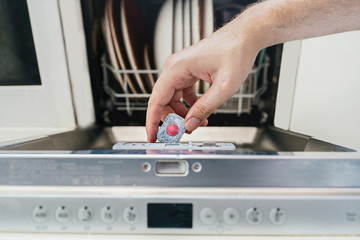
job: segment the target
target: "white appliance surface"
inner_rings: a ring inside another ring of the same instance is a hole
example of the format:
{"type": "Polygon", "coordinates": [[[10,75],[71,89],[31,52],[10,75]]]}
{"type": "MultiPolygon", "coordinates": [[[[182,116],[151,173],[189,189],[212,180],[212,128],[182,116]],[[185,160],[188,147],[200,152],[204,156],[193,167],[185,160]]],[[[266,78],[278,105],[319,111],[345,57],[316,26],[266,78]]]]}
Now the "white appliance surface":
{"type": "Polygon", "coordinates": [[[39,69],[41,80],[41,85],[21,86],[0,86],[0,107],[1,111],[0,120],[0,126],[6,128],[20,128],[24,127],[35,128],[70,128],[74,129],[76,125],[69,81],[60,17],[59,15],[58,2],[55,0],[44,1],[35,0],[27,2],[39,69]]]}
{"type": "Polygon", "coordinates": [[[31,140],[38,139],[42,137],[63,132],[71,131],[73,129],[69,128],[35,128],[18,127],[14,128],[0,128],[0,146],[4,146],[21,141],[26,141],[31,140]]]}
{"type": "Polygon", "coordinates": [[[279,127],[311,136],[321,140],[356,149],[360,149],[360,143],[358,140],[360,136],[360,129],[358,125],[360,118],[359,104],[360,100],[360,69],[358,66],[358,60],[360,53],[360,31],[354,31],[329,36],[303,40],[299,47],[299,42],[294,42],[285,44],[284,51],[284,57],[281,71],[276,113],[275,124],[279,127]]]}
{"type": "Polygon", "coordinates": [[[71,83],[71,88],[76,116],[77,125],[82,128],[94,125],[95,123],[95,117],[93,101],[91,89],[91,83],[89,69],[87,59],[88,59],[86,47],[86,43],[82,18],[80,1],[73,1],[59,0],[59,7],[61,18],[67,59],[69,75],[71,83]]]}
{"type": "MultiPolygon", "coordinates": [[[[0,86],[0,107],[1,111],[0,120],[0,145],[6,145],[6,142],[27,138],[33,138],[68,131],[75,129],[76,125],[67,65],[61,20],[59,13],[58,2],[55,0],[43,1],[33,0],[27,2],[32,31],[38,63],[41,80],[41,85],[19,86],[0,86]]],[[[78,113],[77,119],[82,119],[78,113]]]]}

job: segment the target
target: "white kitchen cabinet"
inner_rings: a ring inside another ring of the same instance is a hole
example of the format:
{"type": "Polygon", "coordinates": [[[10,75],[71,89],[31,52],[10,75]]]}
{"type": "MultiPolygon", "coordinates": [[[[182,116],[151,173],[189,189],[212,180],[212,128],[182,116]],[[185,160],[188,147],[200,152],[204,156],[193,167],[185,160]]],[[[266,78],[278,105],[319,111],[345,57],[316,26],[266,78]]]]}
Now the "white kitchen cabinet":
{"type": "Polygon", "coordinates": [[[354,31],[321,37],[286,43],[284,47],[275,121],[276,126],[296,132],[308,135],[318,139],[336,144],[340,144],[355,149],[360,149],[360,129],[359,125],[360,119],[360,112],[359,108],[360,100],[360,69],[359,65],[360,47],[360,31],[354,31]]]}

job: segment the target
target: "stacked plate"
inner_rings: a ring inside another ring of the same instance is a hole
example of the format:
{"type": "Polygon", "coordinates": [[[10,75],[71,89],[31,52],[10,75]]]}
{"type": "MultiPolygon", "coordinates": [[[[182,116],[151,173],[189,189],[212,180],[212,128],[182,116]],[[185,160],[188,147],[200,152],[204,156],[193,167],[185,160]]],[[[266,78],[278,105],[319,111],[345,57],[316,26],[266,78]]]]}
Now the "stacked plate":
{"type": "Polygon", "coordinates": [[[150,93],[154,85],[155,81],[152,74],[140,74],[139,70],[147,69],[151,70],[149,55],[149,49],[145,44],[145,32],[139,12],[133,0],[106,0],[105,13],[102,25],[103,33],[105,37],[106,45],[110,63],[115,71],[113,71],[115,79],[118,81],[124,93],[138,94],[141,93],[150,93]]]}
{"type": "MultiPolygon", "coordinates": [[[[154,33],[154,59],[150,59],[150,51],[152,50],[146,42],[145,30],[141,16],[134,0],[106,0],[104,19],[102,21],[102,28],[105,39],[109,61],[113,69],[113,75],[124,93],[135,94],[150,94],[155,83],[155,79],[151,71],[154,68],[151,63],[155,62],[156,69],[162,69],[165,61],[168,56],[199,41],[213,32],[214,21],[213,0],[166,0],[161,7],[156,21],[154,33]]],[[[200,93],[209,88],[210,84],[200,81],[196,86],[196,92],[200,93]]]]}
{"type": "MultiPolygon", "coordinates": [[[[155,64],[157,69],[162,69],[163,66],[167,57],[176,52],[191,45],[196,43],[213,32],[214,28],[214,21],[213,0],[166,0],[161,9],[156,22],[154,36],[154,52],[155,64]]],[[[209,88],[210,84],[203,81],[199,81],[196,85],[196,93],[201,93],[205,91],[209,88]]]]}

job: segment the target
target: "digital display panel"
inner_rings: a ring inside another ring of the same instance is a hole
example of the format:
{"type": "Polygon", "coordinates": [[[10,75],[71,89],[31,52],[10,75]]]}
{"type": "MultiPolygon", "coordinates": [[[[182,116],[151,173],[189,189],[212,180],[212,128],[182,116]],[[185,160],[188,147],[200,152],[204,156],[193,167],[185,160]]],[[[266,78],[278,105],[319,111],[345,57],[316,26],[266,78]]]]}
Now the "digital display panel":
{"type": "Polygon", "coordinates": [[[192,228],[193,218],[193,205],[188,203],[149,203],[147,207],[147,212],[148,228],[192,228]]]}

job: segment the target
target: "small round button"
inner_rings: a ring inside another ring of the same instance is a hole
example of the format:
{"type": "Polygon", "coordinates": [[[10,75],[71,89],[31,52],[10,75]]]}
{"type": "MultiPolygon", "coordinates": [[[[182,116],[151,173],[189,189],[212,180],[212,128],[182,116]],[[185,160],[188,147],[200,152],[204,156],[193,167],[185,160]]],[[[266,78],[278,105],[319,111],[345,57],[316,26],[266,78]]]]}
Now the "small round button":
{"type": "Polygon", "coordinates": [[[115,222],[115,221],[117,217],[116,211],[112,208],[109,206],[102,208],[100,215],[101,215],[101,217],[102,221],[106,223],[111,223],[115,222]]]}
{"type": "Polygon", "coordinates": [[[128,207],[124,210],[123,217],[126,223],[132,224],[137,223],[140,217],[138,210],[135,207],[131,206],[129,207],[128,207]]]}
{"type": "Polygon", "coordinates": [[[202,167],[201,163],[197,162],[196,162],[192,164],[192,170],[197,173],[198,171],[199,173],[202,169],[202,167]]]}
{"type": "Polygon", "coordinates": [[[236,224],[239,220],[240,219],[240,215],[238,211],[234,208],[227,208],[223,213],[223,219],[225,223],[225,224],[232,225],[236,224]]]}
{"type": "Polygon", "coordinates": [[[216,213],[214,209],[207,207],[205,208],[203,208],[200,213],[200,219],[202,223],[206,225],[210,225],[215,223],[217,219],[216,213]]]}
{"type": "Polygon", "coordinates": [[[175,124],[171,124],[167,126],[166,130],[168,135],[173,136],[177,135],[179,131],[179,129],[177,125],[175,124]]]}
{"type": "Polygon", "coordinates": [[[33,219],[37,222],[41,223],[46,221],[49,217],[49,214],[47,209],[40,205],[40,206],[35,207],[32,214],[33,215],[33,219]]]}
{"type": "Polygon", "coordinates": [[[70,209],[64,206],[61,206],[57,208],[55,212],[55,217],[58,222],[62,223],[66,223],[70,221],[71,217],[71,213],[70,209]]]}
{"type": "Polygon", "coordinates": [[[80,208],[78,212],[78,217],[81,222],[87,222],[91,220],[92,218],[92,211],[88,208],[90,207],[85,206],[81,208],[80,208]]]}
{"type": "Polygon", "coordinates": [[[275,208],[271,210],[269,214],[269,218],[272,223],[276,225],[283,225],[286,220],[286,214],[284,210],[280,208],[275,208]]]}
{"type": "Polygon", "coordinates": [[[258,223],[262,222],[264,216],[261,210],[257,208],[251,208],[247,210],[246,214],[246,218],[249,223],[254,224],[260,224],[258,223]]]}

